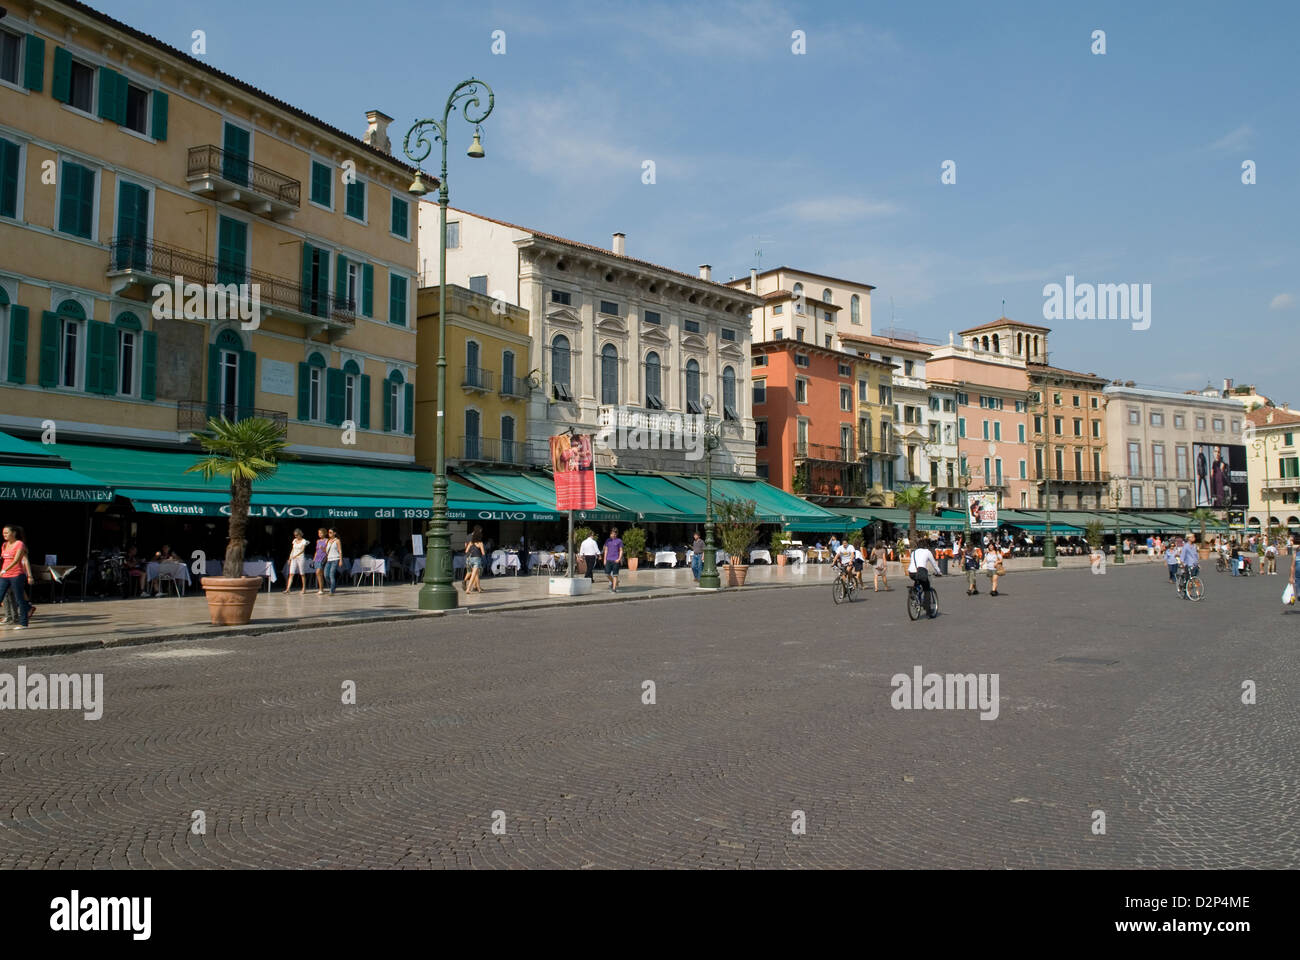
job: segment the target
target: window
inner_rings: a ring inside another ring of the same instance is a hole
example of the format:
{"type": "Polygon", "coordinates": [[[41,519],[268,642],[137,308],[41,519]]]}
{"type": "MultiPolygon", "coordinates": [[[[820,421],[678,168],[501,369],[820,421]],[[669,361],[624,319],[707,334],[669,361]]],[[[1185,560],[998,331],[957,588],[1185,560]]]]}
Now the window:
{"type": "Polygon", "coordinates": [[[647,408],[661,410],[663,406],[661,384],[661,365],[660,358],[657,352],[652,351],[646,355],[645,366],[645,395],[647,408]]]}
{"type": "Polygon", "coordinates": [[[345,216],[364,222],[366,218],[366,185],[364,181],[358,179],[345,185],[345,216]]]}
{"type": "Polygon", "coordinates": [[[914,371],[914,361],[909,359],[904,359],[904,374],[908,376],[912,376],[914,371]]]}
{"type": "Polygon", "coordinates": [[[684,321],[684,328],[687,333],[700,333],[701,329],[699,322],[695,320],[688,319],[684,321]]]}
{"type": "Polygon", "coordinates": [[[1167,506],[1167,492],[1165,488],[1161,486],[1157,486],[1154,491],[1155,496],[1154,505],[1157,508],[1163,508],[1167,506]]]}
{"type": "Polygon", "coordinates": [[[355,311],[361,302],[363,282],[363,264],[347,259],[345,266],[344,282],[345,286],[345,300],[347,309],[355,311]]]}
{"type": "MultiPolygon", "coordinates": [[[[792,296],[797,300],[801,300],[803,297],[803,287],[802,283],[797,282],[793,285],[792,292],[792,296]]],[[[802,313],[803,311],[803,305],[801,302],[796,305],[796,311],[802,313]]]]}
{"type": "Polygon", "coordinates": [[[766,447],[768,444],[768,422],[765,420],[755,420],[755,447],[766,447]]]}
{"type": "Polygon", "coordinates": [[[123,395],[134,396],[136,392],[137,355],[139,332],[139,321],[135,320],[135,328],[127,327],[123,322],[123,318],[119,318],[117,331],[118,377],[118,392],[123,395]]]}
{"type": "Polygon", "coordinates": [[[310,198],[312,202],[328,208],[332,208],[332,169],[329,165],[313,160],[311,165],[310,198]]]}
{"type": "Polygon", "coordinates": [[[127,84],[126,95],[125,114],[123,126],[143,135],[148,135],[150,114],[149,110],[150,92],[133,84],[127,84]]]}
{"type": "Polygon", "coordinates": [[[500,424],[501,448],[501,461],[511,463],[518,463],[519,459],[515,438],[515,432],[516,422],[513,416],[506,415],[501,417],[500,424]]]}
{"type": "Polygon", "coordinates": [[[796,339],[802,343],[805,339],[805,327],[796,327],[796,339]]]}
{"type": "Polygon", "coordinates": [[[551,302],[556,304],[572,306],[572,294],[566,291],[551,289],[551,302]]]}
{"type": "Polygon", "coordinates": [[[642,316],[645,322],[656,325],[661,325],[661,317],[660,313],[653,311],[644,311],[642,316]]]}
{"type": "Polygon", "coordinates": [[[861,417],[859,420],[859,446],[861,451],[865,452],[871,450],[872,440],[872,427],[870,417],[861,417]]]}
{"type": "Polygon", "coordinates": [[[1185,428],[1185,418],[1183,414],[1175,413],[1173,416],[1173,425],[1175,429],[1181,430],[1185,428]]]}
{"type": "Polygon", "coordinates": [[[385,430],[392,432],[411,432],[409,418],[412,411],[411,405],[413,401],[413,385],[404,383],[403,375],[398,371],[392,371],[386,384],[385,397],[385,430]]]}
{"type": "Polygon", "coordinates": [[[308,418],[312,421],[320,421],[324,419],[325,360],[318,354],[314,353],[309,359],[308,418]]]}
{"type": "Polygon", "coordinates": [[[840,391],[840,406],[842,411],[847,411],[852,409],[852,392],[850,388],[845,386],[841,386],[840,391]]]}
{"type": "Polygon", "coordinates": [[[618,403],[618,360],[617,349],[611,344],[606,344],[601,350],[601,402],[610,405],[618,403]]]}
{"type": "Polygon", "coordinates": [[[832,349],[833,339],[832,334],[826,334],[824,338],[824,346],[828,349],[832,349]]]}
{"type": "Polygon", "coordinates": [[[247,278],[247,248],[248,226],[245,222],[224,216],[218,216],[217,268],[216,275],[218,283],[244,283],[247,278]]]}
{"type": "Polygon", "coordinates": [[[751,358],[752,366],[766,366],[768,363],[766,354],[759,354],[751,358]]]}
{"type": "Polygon", "coordinates": [[[699,362],[691,358],[686,365],[686,405],[688,413],[699,414],[704,411],[700,402],[700,385],[701,375],[699,362]]]}
{"type": "Polygon", "coordinates": [[[953,400],[949,398],[942,399],[942,410],[945,412],[955,412],[955,405],[953,400]]]}
{"type": "Polygon", "coordinates": [[[738,422],[739,418],[736,401],[736,377],[734,368],[729,365],[723,369],[722,382],[722,390],[723,412],[724,419],[738,422]]]}
{"type": "Polygon", "coordinates": [[[1131,441],[1127,443],[1128,453],[1128,473],[1132,476],[1141,476],[1141,444],[1135,441],[1131,441]]]}
{"type": "Polygon", "coordinates": [[[1026,442],[1025,425],[1022,423],[1017,424],[1018,430],[1018,442],[1022,444],[1026,442]]]}
{"type": "Polygon", "coordinates": [[[1191,505],[1190,498],[1190,489],[1186,487],[1177,487],[1178,509],[1190,509],[1191,505]]]}
{"type": "Polygon", "coordinates": [[[1062,393],[1053,393],[1053,405],[1062,405],[1062,393]]]}
{"type": "Polygon", "coordinates": [[[1042,415],[1034,415],[1034,433],[1042,433],[1043,429],[1043,419],[1042,415]]]}
{"type": "Polygon", "coordinates": [[[773,333],[774,339],[780,340],[784,338],[783,327],[775,327],[773,333]]]}
{"type": "Polygon", "coordinates": [[[1234,419],[1231,422],[1231,433],[1237,434],[1241,432],[1240,420],[1234,419]]]}
{"type": "Polygon", "coordinates": [[[1195,418],[1195,429],[1202,432],[1205,430],[1206,422],[1204,415],[1197,415],[1195,418]]]}
{"type": "Polygon", "coordinates": [[[1015,413],[1024,413],[1027,409],[1027,405],[1025,401],[1016,400],[1014,404],[1015,413]]]}
{"type": "Polygon", "coordinates": [[[1187,446],[1179,444],[1175,448],[1175,457],[1176,477],[1179,479],[1190,479],[1189,470],[1189,465],[1188,450],[1187,446]]]}
{"type": "Polygon", "coordinates": [[[966,418],[958,418],[958,438],[966,438],[966,418]]]}
{"type": "Polygon", "coordinates": [[[93,113],[95,81],[95,72],[93,68],[79,61],[71,60],[69,65],[68,84],[68,96],[66,103],[70,106],[87,113],[93,113]]]}
{"type": "Polygon", "coordinates": [[[460,222],[449,222],[447,225],[447,236],[446,245],[447,249],[455,249],[459,247],[459,232],[460,222]]]}
{"type": "Polygon", "coordinates": [[[600,313],[612,316],[619,316],[619,305],[613,301],[601,300],[599,306],[600,313]]]}
{"type": "Polygon", "coordinates": [[[23,42],[21,37],[8,31],[0,30],[0,79],[17,86],[22,78],[20,72],[20,61],[23,42]]]}
{"type": "Polygon", "coordinates": [[[851,322],[857,324],[861,324],[860,309],[860,298],[857,294],[851,296],[850,302],[851,322]]]}
{"type": "Polygon", "coordinates": [[[957,392],[956,397],[956,401],[958,405],[969,405],[968,394],[961,392],[957,392]]]}
{"type": "Polygon", "coordinates": [[[390,275],[390,285],[389,322],[396,325],[405,326],[407,322],[407,280],[404,276],[390,275]]]}
{"type": "Polygon", "coordinates": [[[851,426],[847,425],[841,425],[840,432],[840,458],[844,461],[849,461],[853,459],[853,431],[851,426]]]}
{"type": "Polygon", "coordinates": [[[570,346],[568,338],[561,334],[554,337],[551,344],[551,379],[556,400],[570,400],[570,346]]]}
{"type": "Polygon", "coordinates": [[[1143,507],[1142,496],[1142,487],[1134,485],[1130,487],[1130,506],[1137,508],[1143,507]]]}
{"type": "Polygon", "coordinates": [[[732,328],[721,328],[720,333],[720,337],[722,341],[732,342],[736,342],[736,331],[732,328]]]}
{"type": "Polygon", "coordinates": [[[1073,435],[1077,437],[1082,437],[1083,433],[1083,421],[1079,418],[1073,418],[1073,435]]]}
{"type": "Polygon", "coordinates": [[[804,404],[808,402],[807,393],[808,381],[803,378],[796,378],[796,383],[795,398],[797,403],[804,404]]]}
{"type": "Polygon", "coordinates": [[[85,321],[68,316],[61,315],[59,319],[58,360],[58,386],[75,389],[80,385],[79,375],[80,359],[85,321]]]}
{"type": "Polygon", "coordinates": [[[17,218],[19,190],[22,170],[20,145],[0,137],[0,216],[13,218],[17,218]]]}
{"type": "Polygon", "coordinates": [[[808,355],[802,354],[795,354],[795,365],[799,367],[804,367],[806,368],[810,366],[810,360],[808,355]]]}
{"type": "Polygon", "coordinates": [[[1053,424],[1055,435],[1060,436],[1063,432],[1063,417],[1053,417],[1053,424]]]}
{"type": "Polygon", "coordinates": [[[59,232],[86,239],[94,239],[94,218],[96,195],[96,171],[69,161],[64,161],[62,165],[62,178],[59,190],[59,232]]]}
{"type": "Polygon", "coordinates": [[[756,379],[752,381],[753,389],[753,397],[752,401],[753,405],[760,405],[766,403],[766,383],[765,379],[756,379]]]}
{"type": "Polygon", "coordinates": [[[363,381],[360,373],[361,369],[356,360],[348,360],[343,367],[344,399],[343,420],[349,420],[363,428],[368,427],[368,397],[365,423],[361,414],[363,381]]]}
{"type": "Polygon", "coordinates": [[[878,386],[878,403],[882,405],[888,405],[892,404],[892,388],[886,385],[882,384],[878,386]]]}
{"type": "Polygon", "coordinates": [[[1132,425],[1140,425],[1140,412],[1136,409],[1130,408],[1128,411],[1128,422],[1132,425]]]}
{"type": "Polygon", "coordinates": [[[1018,461],[1018,475],[1020,479],[1027,479],[1027,461],[1022,459],[1018,461]]]}
{"type": "Polygon", "coordinates": [[[1212,419],[1213,431],[1216,433],[1222,433],[1224,430],[1224,420],[1220,417],[1216,417],[1212,419]]]}
{"type": "Polygon", "coordinates": [[[1101,455],[1100,451],[1094,451],[1092,455],[1092,460],[1093,480],[1099,480],[1103,479],[1101,465],[1101,455]]]}
{"type": "Polygon", "coordinates": [[[837,369],[838,375],[842,377],[852,377],[852,369],[851,365],[844,363],[837,363],[837,369]]]}
{"type": "Polygon", "coordinates": [[[1093,438],[1100,438],[1100,421],[1095,419],[1091,421],[1091,434],[1093,438]]]}
{"type": "Polygon", "coordinates": [[[1164,445],[1161,443],[1152,443],[1152,452],[1153,476],[1157,478],[1163,478],[1165,475],[1164,445]]]}
{"type": "Polygon", "coordinates": [[[478,275],[469,277],[469,288],[472,292],[487,296],[488,290],[488,277],[485,275],[478,275]]]}
{"type": "Polygon", "coordinates": [[[993,439],[1000,442],[1002,438],[1001,421],[994,421],[993,425],[994,431],[994,435],[993,439]]]}
{"type": "Polygon", "coordinates": [[[824,288],[822,295],[822,301],[825,303],[832,303],[832,291],[828,288],[824,288]]]}
{"type": "Polygon", "coordinates": [[[858,380],[858,401],[861,403],[869,403],[869,382],[865,380],[858,380]]]}
{"type": "Polygon", "coordinates": [[[982,420],[982,438],[986,441],[990,439],[990,435],[989,420],[982,420]]]}
{"type": "Polygon", "coordinates": [[[1151,427],[1163,427],[1164,423],[1163,413],[1160,411],[1151,410],[1149,414],[1149,422],[1151,427]]]}
{"type": "Polygon", "coordinates": [[[929,409],[933,412],[938,412],[940,408],[939,397],[931,396],[928,400],[929,409]]]}
{"type": "Polygon", "coordinates": [[[769,470],[769,464],[766,462],[758,462],[755,466],[756,477],[762,480],[767,481],[770,475],[769,470]]]}
{"type": "Polygon", "coordinates": [[[783,315],[783,304],[775,304],[772,309],[773,315],[783,315]]]}
{"type": "Polygon", "coordinates": [[[1292,432],[1286,432],[1284,435],[1284,446],[1289,447],[1293,446],[1293,436],[1294,436],[1292,432]]]}
{"type": "Polygon", "coordinates": [[[391,220],[390,231],[395,235],[405,239],[409,239],[409,202],[402,198],[393,195],[391,199],[391,220]]]}

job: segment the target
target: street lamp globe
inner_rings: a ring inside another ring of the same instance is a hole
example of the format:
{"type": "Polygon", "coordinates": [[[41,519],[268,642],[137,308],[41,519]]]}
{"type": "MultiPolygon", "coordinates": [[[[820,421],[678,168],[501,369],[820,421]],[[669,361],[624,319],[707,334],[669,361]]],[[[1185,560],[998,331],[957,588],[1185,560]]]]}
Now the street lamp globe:
{"type": "Polygon", "coordinates": [[[705,394],[701,399],[703,409],[707,411],[711,410],[713,403],[713,397],[709,394],[705,394]]]}
{"type": "Polygon", "coordinates": [[[422,197],[432,192],[433,188],[426,181],[422,170],[417,169],[416,177],[408,188],[408,193],[416,197],[422,197]]]}
{"type": "Polygon", "coordinates": [[[480,132],[477,128],[474,134],[472,143],[467,152],[467,156],[471,158],[480,159],[486,155],[480,139],[480,132]]]}

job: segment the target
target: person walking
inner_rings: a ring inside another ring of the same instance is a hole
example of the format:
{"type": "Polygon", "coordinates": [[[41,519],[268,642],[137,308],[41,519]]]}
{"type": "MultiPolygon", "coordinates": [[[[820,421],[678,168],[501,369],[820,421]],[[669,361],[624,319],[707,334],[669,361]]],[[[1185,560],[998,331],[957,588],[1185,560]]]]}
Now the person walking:
{"type": "Polygon", "coordinates": [[[1177,548],[1172,540],[1166,544],[1164,553],[1170,582],[1176,582],[1176,574],[1178,562],[1177,548]]]}
{"type": "Polygon", "coordinates": [[[973,544],[968,542],[964,546],[962,558],[962,567],[966,574],[968,587],[967,592],[968,596],[978,595],[977,578],[980,566],[980,562],[973,544]]]}
{"type": "Polygon", "coordinates": [[[27,549],[22,539],[22,531],[20,527],[10,525],[3,527],[3,547],[0,547],[0,599],[13,594],[16,610],[16,622],[13,629],[24,630],[28,628],[29,607],[26,595],[27,581],[26,567],[27,549]]]}
{"type": "Polygon", "coordinates": [[[875,592],[879,592],[882,582],[886,591],[890,589],[887,582],[887,568],[886,551],[882,543],[878,542],[873,547],[870,557],[873,570],[873,584],[875,592]]]}
{"type": "Polygon", "coordinates": [[[327,528],[318,528],[318,538],[315,543],[315,550],[313,560],[318,588],[316,592],[320,594],[324,594],[324,570],[326,562],[327,545],[329,540],[327,528]]]}
{"type": "Polygon", "coordinates": [[[329,595],[335,595],[338,568],[342,560],[342,548],[341,541],[338,537],[335,529],[329,528],[326,542],[325,551],[324,579],[329,587],[329,595]]]}
{"type": "Polygon", "coordinates": [[[579,548],[579,554],[582,558],[585,565],[585,571],[590,581],[594,583],[594,574],[600,554],[600,548],[596,540],[594,531],[589,531],[588,535],[582,542],[579,548]]]}
{"type": "Polygon", "coordinates": [[[1270,540],[1267,545],[1264,552],[1267,571],[1267,575],[1276,575],[1276,566],[1277,548],[1274,542],[1270,540]]]}
{"type": "Polygon", "coordinates": [[[466,568],[464,583],[464,589],[466,594],[473,592],[482,593],[481,576],[486,549],[482,539],[482,530],[480,526],[475,526],[468,538],[465,545],[466,568]]]}
{"type": "Polygon", "coordinates": [[[991,582],[990,596],[999,596],[998,587],[999,579],[1005,572],[1000,552],[993,547],[985,551],[984,562],[984,571],[986,576],[990,578],[991,582]]]}
{"type": "Polygon", "coordinates": [[[693,579],[698,582],[702,574],[702,561],[705,544],[698,530],[693,535],[691,551],[691,566],[693,579]]]}
{"type": "Polygon", "coordinates": [[[618,528],[611,528],[609,537],[604,544],[604,565],[606,574],[610,581],[611,592],[617,592],[619,571],[623,553],[623,543],[619,536],[618,528]]]}
{"type": "Polygon", "coordinates": [[[287,580],[284,594],[290,594],[294,576],[299,575],[301,584],[300,595],[305,595],[307,586],[306,575],[306,562],[305,551],[309,543],[304,537],[301,529],[295,529],[291,547],[287,580]]]}

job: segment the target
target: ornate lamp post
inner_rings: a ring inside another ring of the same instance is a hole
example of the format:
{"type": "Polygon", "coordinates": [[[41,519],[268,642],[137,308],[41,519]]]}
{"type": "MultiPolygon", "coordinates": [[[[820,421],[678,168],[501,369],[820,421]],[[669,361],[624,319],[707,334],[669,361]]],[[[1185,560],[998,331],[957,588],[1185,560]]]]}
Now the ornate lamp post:
{"type": "Polygon", "coordinates": [[[417,175],[407,191],[418,199],[432,191],[417,165],[432,152],[432,140],[441,142],[441,178],[438,184],[440,215],[439,244],[439,308],[438,327],[436,451],[432,518],[430,523],[428,559],[418,603],[421,610],[442,610],[456,608],[458,601],[452,578],[451,550],[447,514],[447,484],[445,452],[446,368],[446,284],[447,215],[449,200],[447,177],[447,129],[450,116],[459,101],[463,101],[462,116],[475,127],[473,140],[466,155],[475,159],[484,157],[479,125],[491,113],[494,106],[494,94],[487,84],[472,78],[457,84],[447,99],[441,121],[434,119],[418,120],[407,132],[403,147],[404,153],[417,167],[417,175]],[[480,96],[486,93],[486,109],[482,109],[480,96]]]}
{"type": "Polygon", "coordinates": [[[1056,550],[1051,523],[1051,477],[1052,467],[1050,435],[1045,434],[1045,512],[1044,535],[1044,553],[1042,563],[1043,568],[1057,568],[1056,550]]]}
{"type": "Polygon", "coordinates": [[[1119,509],[1123,495],[1123,481],[1119,478],[1112,478],[1110,485],[1109,495],[1114,505],[1115,515],[1116,547],[1116,556],[1114,562],[1119,565],[1125,563],[1123,552],[1122,536],[1119,518],[1119,509]]]}
{"type": "Polygon", "coordinates": [[[1250,440],[1250,444],[1256,455],[1260,456],[1263,461],[1265,476],[1265,482],[1261,492],[1265,503],[1265,517],[1262,526],[1267,542],[1271,540],[1272,523],[1271,500],[1268,496],[1270,482],[1268,467],[1268,450],[1270,446],[1276,451],[1280,444],[1280,437],[1275,433],[1264,436],[1256,436],[1250,440]]]}
{"type": "Polygon", "coordinates": [[[711,462],[713,450],[721,443],[713,428],[714,421],[709,413],[713,404],[712,396],[706,394],[701,401],[705,411],[703,428],[704,432],[706,468],[706,504],[705,547],[701,575],[698,585],[700,589],[720,589],[720,579],[716,565],[716,550],[714,538],[714,525],[712,509],[711,462]]]}

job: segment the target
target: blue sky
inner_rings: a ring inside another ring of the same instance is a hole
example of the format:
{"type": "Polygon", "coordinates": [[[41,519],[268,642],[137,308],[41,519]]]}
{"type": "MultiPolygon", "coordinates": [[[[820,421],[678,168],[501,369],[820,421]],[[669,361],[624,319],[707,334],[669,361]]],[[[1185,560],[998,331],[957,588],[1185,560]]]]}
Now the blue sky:
{"type": "Polygon", "coordinates": [[[721,279],[762,267],[785,264],[874,284],[873,325],[896,324],[936,340],[1000,314],[1042,324],[1045,283],[1151,283],[1152,324],[1142,332],[1119,320],[1053,322],[1052,363],[1156,386],[1188,390],[1228,376],[1300,405],[1295,382],[1300,294],[1298,87],[1300,6],[1292,3],[784,3],[780,2],[516,3],[319,2],[224,0],[219,20],[208,3],[100,0],[99,8],[186,50],[196,27],[206,32],[208,61],[358,136],[370,107],[394,115],[394,149],[415,118],[439,114],[454,83],[475,74],[494,86],[497,106],[484,128],[485,161],[464,158],[472,130],[462,122],[453,130],[452,204],[582,241],[605,245],[614,231],[626,232],[628,254],[690,272],[707,261],[721,279]],[[790,52],[795,29],[806,32],[806,56],[790,52]],[[1106,55],[1091,53],[1093,30],[1105,30],[1106,55]],[[506,31],[506,54],[491,54],[494,30],[506,31]],[[642,184],[642,161],[656,162],[656,184],[642,184]],[[956,184],[939,182],[945,160],[956,162],[956,184]],[[1240,182],[1245,160],[1256,163],[1256,185],[1240,182]]]}

